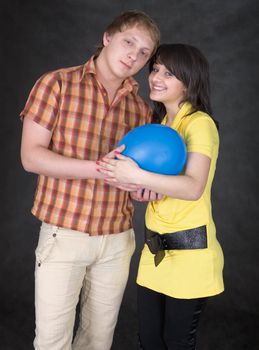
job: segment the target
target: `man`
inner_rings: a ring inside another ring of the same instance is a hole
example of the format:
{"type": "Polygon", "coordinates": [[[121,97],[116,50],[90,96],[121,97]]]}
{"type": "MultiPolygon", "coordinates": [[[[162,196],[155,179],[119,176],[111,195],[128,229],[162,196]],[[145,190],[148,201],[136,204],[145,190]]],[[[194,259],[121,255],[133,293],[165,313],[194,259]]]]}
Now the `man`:
{"type": "Polygon", "coordinates": [[[121,302],[128,276],[130,260],[135,248],[135,240],[132,225],[133,206],[128,192],[122,190],[131,187],[112,187],[104,182],[104,176],[96,170],[96,161],[105,156],[114,157],[114,149],[117,143],[126,132],[135,127],[151,121],[150,110],[137,93],[137,83],[132,77],[145,65],[156,48],[159,41],[159,30],[151,18],[142,12],[130,11],[117,17],[108,27],[103,36],[102,44],[95,55],[85,64],[81,66],[57,70],[46,74],[37,81],[31,92],[25,107],[21,114],[23,125],[21,152],[22,164],[27,171],[39,174],[32,212],[42,223],[36,254],[35,283],[36,333],[34,344],[36,350],[71,350],[76,307],[81,292],[80,323],[73,344],[73,349],[96,350],[106,350],[110,349],[121,302]]]}

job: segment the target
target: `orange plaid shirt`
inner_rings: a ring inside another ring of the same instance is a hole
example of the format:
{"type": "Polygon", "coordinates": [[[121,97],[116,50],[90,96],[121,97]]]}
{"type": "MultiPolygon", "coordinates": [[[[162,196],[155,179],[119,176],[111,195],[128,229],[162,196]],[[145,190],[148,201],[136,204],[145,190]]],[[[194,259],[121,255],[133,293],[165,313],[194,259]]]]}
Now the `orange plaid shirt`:
{"type": "MultiPolygon", "coordinates": [[[[131,129],[151,121],[151,114],[148,106],[137,93],[138,84],[132,77],[125,80],[111,105],[109,105],[106,90],[97,82],[94,56],[85,65],[57,70],[46,74],[37,81],[30,94],[24,109],[21,113],[21,118],[28,117],[52,132],[52,138],[49,147],[52,151],[65,156],[79,159],[96,161],[113,149],[125,133],[131,129]]],[[[98,235],[118,233],[126,230],[132,227],[133,205],[128,193],[105,184],[102,180],[90,179],[60,179],[39,175],[32,212],[40,220],[54,225],[88,233],[92,235],[98,235]]]]}

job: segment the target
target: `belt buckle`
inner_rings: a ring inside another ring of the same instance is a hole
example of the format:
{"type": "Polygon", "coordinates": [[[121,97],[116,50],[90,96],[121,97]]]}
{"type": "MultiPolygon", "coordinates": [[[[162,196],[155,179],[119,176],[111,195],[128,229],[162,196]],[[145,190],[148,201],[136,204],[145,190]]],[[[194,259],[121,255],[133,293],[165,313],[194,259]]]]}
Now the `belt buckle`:
{"type": "Polygon", "coordinates": [[[163,246],[161,237],[158,233],[150,231],[151,230],[146,229],[145,232],[145,239],[147,246],[148,244],[149,249],[152,254],[156,254],[159,250],[163,249],[163,246]]]}

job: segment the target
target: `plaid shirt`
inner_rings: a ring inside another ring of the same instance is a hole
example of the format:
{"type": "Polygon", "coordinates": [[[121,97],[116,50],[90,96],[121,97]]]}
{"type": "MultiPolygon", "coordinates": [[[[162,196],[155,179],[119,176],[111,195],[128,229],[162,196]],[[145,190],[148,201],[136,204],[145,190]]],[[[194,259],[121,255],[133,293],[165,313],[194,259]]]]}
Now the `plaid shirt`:
{"type": "MultiPolygon", "coordinates": [[[[30,94],[24,109],[21,113],[21,118],[28,117],[52,132],[52,139],[49,147],[52,151],[65,156],[79,159],[96,161],[113,149],[125,133],[133,128],[151,122],[151,115],[149,107],[137,94],[138,84],[132,77],[125,80],[111,105],[109,105],[106,91],[96,79],[96,72],[93,56],[85,65],[63,69],[48,73],[43,76],[37,81],[30,94]]],[[[105,184],[102,180],[90,179],[60,179],[39,175],[32,213],[42,221],[58,226],[88,233],[92,235],[99,235],[117,233],[124,231],[132,227],[133,206],[128,193],[105,184]]]]}

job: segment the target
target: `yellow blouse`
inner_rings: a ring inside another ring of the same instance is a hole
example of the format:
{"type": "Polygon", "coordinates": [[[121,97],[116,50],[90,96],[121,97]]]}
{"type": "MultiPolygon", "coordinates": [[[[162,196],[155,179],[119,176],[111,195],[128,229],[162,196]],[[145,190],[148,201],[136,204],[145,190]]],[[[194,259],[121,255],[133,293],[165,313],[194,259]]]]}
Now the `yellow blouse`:
{"type": "MultiPolygon", "coordinates": [[[[161,200],[150,202],[146,211],[146,225],[150,230],[162,233],[169,233],[196,227],[203,225],[207,225],[207,232],[208,248],[204,249],[184,250],[170,250],[166,251],[166,255],[162,262],[156,267],[154,263],[154,256],[145,244],[143,249],[140,261],[137,279],[137,283],[140,285],[172,297],[179,298],[195,298],[214,295],[221,293],[224,289],[223,278],[222,274],[224,261],[221,247],[216,237],[216,231],[212,216],[211,205],[211,187],[215,172],[219,146],[219,139],[217,129],[214,122],[206,113],[198,111],[190,115],[191,107],[190,103],[185,103],[175,117],[171,126],[182,136],[186,144],[187,152],[194,152],[203,154],[209,157],[211,161],[209,174],[206,186],[204,192],[199,200],[195,201],[187,201],[165,196],[161,200]]],[[[166,124],[166,116],[162,123],[166,124]]]]}

